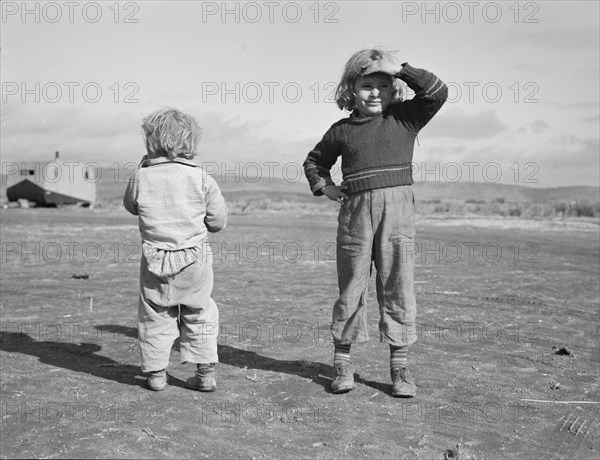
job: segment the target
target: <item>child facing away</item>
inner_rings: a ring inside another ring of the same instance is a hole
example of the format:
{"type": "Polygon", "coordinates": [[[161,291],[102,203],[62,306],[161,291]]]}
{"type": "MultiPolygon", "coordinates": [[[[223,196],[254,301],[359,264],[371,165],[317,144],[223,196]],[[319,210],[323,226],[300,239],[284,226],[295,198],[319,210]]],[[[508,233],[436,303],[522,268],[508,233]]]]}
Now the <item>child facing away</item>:
{"type": "Polygon", "coordinates": [[[174,109],[162,109],[144,118],[142,126],[147,153],[142,159],[139,168],[129,182],[123,200],[124,207],[131,213],[138,216],[143,251],[140,270],[140,292],[138,308],[138,336],[140,347],[142,372],[150,373],[147,382],[150,389],[157,391],[164,390],[167,385],[167,370],[170,352],[175,340],[180,337],[181,362],[197,363],[196,373],[186,381],[188,387],[202,391],[214,391],[216,387],[214,366],[218,362],[217,341],[219,317],[217,306],[211,296],[213,286],[212,255],[207,240],[207,232],[218,232],[226,227],[227,211],[224,199],[216,182],[192,160],[196,154],[201,130],[195,119],[174,109]]]}
{"type": "Polygon", "coordinates": [[[350,363],[351,344],[368,341],[367,320],[367,291],[373,261],[377,272],[376,285],[380,316],[379,327],[380,341],[389,344],[392,396],[411,397],[416,396],[416,385],[407,367],[407,350],[416,340],[416,304],[414,292],[414,253],[412,249],[415,234],[412,168],[414,142],[419,131],[431,120],[447,99],[447,87],[439,78],[426,70],[414,68],[407,63],[401,64],[389,53],[375,49],[360,50],[347,61],[336,94],[338,108],[351,111],[350,116],[334,123],[304,161],[304,170],[314,195],[324,195],[341,204],[338,220],[337,243],[337,265],[339,297],[333,308],[332,323],[335,374],[331,385],[332,393],[343,393],[354,389],[354,369],[350,363]],[[342,186],[334,185],[329,172],[341,155],[343,179],[342,186]],[[412,99],[403,101],[399,79],[403,81],[416,93],[412,99]]]}

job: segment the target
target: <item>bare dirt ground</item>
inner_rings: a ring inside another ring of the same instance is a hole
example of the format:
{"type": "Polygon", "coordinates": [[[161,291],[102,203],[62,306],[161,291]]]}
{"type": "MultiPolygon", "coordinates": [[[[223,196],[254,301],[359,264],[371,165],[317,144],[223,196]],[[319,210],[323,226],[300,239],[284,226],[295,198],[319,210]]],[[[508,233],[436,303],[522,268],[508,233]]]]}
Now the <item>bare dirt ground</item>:
{"type": "Polygon", "coordinates": [[[214,296],[222,313],[219,343],[218,392],[207,394],[186,389],[184,383],[194,366],[180,364],[177,344],[172,352],[168,390],[158,393],[147,390],[139,366],[135,324],[140,243],[136,220],[119,209],[9,209],[0,211],[2,248],[1,283],[1,455],[5,458],[417,458],[426,459],[457,458],[450,450],[461,442],[460,458],[577,459],[597,458],[600,454],[599,290],[600,270],[599,226],[591,221],[556,222],[492,219],[420,219],[417,226],[416,290],[419,307],[419,340],[408,356],[420,391],[413,400],[391,398],[387,347],[377,341],[377,312],[373,287],[370,303],[370,343],[353,347],[357,389],[345,395],[330,394],[332,346],[327,328],[337,291],[335,260],[335,215],[319,216],[283,214],[232,215],[227,229],[213,238],[215,283],[214,296]]]}

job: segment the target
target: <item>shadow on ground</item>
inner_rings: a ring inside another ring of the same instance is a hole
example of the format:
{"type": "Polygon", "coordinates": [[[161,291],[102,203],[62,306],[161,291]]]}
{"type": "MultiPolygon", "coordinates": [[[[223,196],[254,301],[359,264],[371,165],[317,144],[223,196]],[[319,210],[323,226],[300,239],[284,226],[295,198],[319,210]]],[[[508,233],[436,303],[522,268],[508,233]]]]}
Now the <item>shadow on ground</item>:
{"type": "MultiPolygon", "coordinates": [[[[145,379],[140,378],[141,372],[139,366],[121,363],[107,357],[98,354],[103,348],[96,343],[78,343],[43,341],[37,341],[27,334],[20,332],[11,332],[1,331],[0,336],[0,349],[5,352],[26,354],[35,356],[43,363],[83,373],[129,385],[145,387],[145,379]]],[[[334,370],[333,366],[318,362],[303,360],[281,360],[265,356],[255,352],[226,345],[218,345],[220,363],[241,368],[254,369],[295,375],[312,381],[322,386],[326,392],[331,393],[330,385],[334,370]]],[[[128,326],[104,324],[94,326],[100,331],[112,333],[117,337],[137,338],[137,329],[128,326]]],[[[355,382],[389,394],[392,386],[361,378],[359,374],[354,374],[355,382]]],[[[169,384],[176,387],[186,388],[185,382],[169,374],[169,384]]],[[[175,341],[174,348],[179,351],[179,341],[175,341]]]]}
{"type": "Polygon", "coordinates": [[[1,331],[0,336],[0,350],[10,353],[18,353],[36,356],[41,363],[91,375],[124,384],[138,386],[145,386],[145,380],[137,378],[140,374],[140,367],[122,363],[98,354],[102,350],[101,346],[95,343],[78,343],[43,341],[37,341],[27,334],[20,332],[9,332],[1,331]]]}

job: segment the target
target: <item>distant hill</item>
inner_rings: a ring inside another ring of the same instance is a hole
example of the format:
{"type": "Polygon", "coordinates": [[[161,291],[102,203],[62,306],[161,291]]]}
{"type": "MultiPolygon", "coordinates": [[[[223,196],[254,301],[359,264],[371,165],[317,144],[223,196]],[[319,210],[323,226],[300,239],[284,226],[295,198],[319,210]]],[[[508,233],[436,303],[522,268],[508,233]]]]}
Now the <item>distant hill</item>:
{"type": "MultiPolygon", "coordinates": [[[[261,178],[257,181],[236,177],[230,175],[224,178],[213,176],[219,185],[226,199],[230,201],[244,201],[262,199],[266,198],[277,201],[310,202],[314,199],[307,184],[304,180],[295,182],[289,182],[282,179],[275,179],[261,178]]],[[[98,201],[108,203],[121,200],[125,190],[130,171],[116,178],[114,171],[104,171],[97,185],[98,201]]]]}
{"type": "Polygon", "coordinates": [[[593,202],[600,202],[600,187],[584,186],[577,186],[546,188],[536,188],[519,185],[475,182],[461,182],[453,183],[432,182],[428,183],[414,183],[415,195],[418,200],[481,200],[487,202],[502,199],[512,202],[545,202],[561,200],[566,201],[576,201],[589,200],[593,202]]]}
{"type": "MultiPolygon", "coordinates": [[[[600,187],[582,186],[544,188],[534,188],[521,185],[469,182],[446,183],[442,182],[428,182],[426,183],[415,183],[414,188],[418,209],[423,213],[493,214],[534,217],[546,217],[558,214],[578,216],[582,215],[596,217],[600,212],[600,187]],[[586,208],[582,211],[575,209],[573,205],[586,208]],[[526,211],[533,207],[533,212],[526,211]]],[[[279,203],[298,203],[301,207],[309,210],[311,206],[325,204],[324,198],[313,197],[306,181],[303,177],[296,181],[288,181],[277,178],[262,177],[258,179],[236,177],[229,175],[224,178],[216,175],[215,179],[219,184],[226,199],[234,209],[238,207],[244,211],[250,206],[254,204],[255,209],[265,209],[278,210],[284,208],[279,203]]],[[[119,172],[104,168],[97,184],[97,205],[102,206],[120,205],[127,181],[133,170],[119,172]]],[[[1,203],[6,203],[6,178],[2,177],[1,191],[1,203]]]]}
{"type": "MultiPolygon", "coordinates": [[[[417,200],[455,200],[459,201],[478,200],[489,202],[500,199],[512,202],[543,202],[560,200],[567,201],[577,201],[588,200],[592,202],[600,202],[600,188],[591,186],[576,186],[545,188],[536,188],[520,185],[473,182],[459,182],[455,183],[437,182],[418,183],[414,184],[415,196],[417,200]]],[[[220,176],[214,176],[224,194],[231,200],[244,200],[262,198],[269,198],[275,200],[300,201],[301,202],[312,201],[312,195],[307,183],[303,178],[297,181],[288,181],[278,178],[262,178],[258,180],[227,176],[224,181],[220,176]]],[[[116,200],[121,200],[131,171],[126,171],[121,174],[115,174],[114,170],[103,169],[102,175],[97,184],[98,202],[110,202],[116,200]]],[[[2,201],[6,201],[6,177],[3,175],[0,188],[2,201]]]]}

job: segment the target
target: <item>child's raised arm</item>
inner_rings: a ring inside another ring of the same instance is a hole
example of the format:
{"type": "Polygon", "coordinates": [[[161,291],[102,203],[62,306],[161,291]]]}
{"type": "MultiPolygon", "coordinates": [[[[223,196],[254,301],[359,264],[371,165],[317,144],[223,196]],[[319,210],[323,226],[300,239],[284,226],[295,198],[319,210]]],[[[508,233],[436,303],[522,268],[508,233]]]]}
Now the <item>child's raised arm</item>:
{"type": "Polygon", "coordinates": [[[401,70],[394,76],[406,82],[409,87],[415,92],[414,98],[397,105],[392,110],[398,111],[398,115],[405,119],[414,133],[418,133],[433,117],[440,109],[447,99],[448,93],[448,87],[437,76],[427,70],[414,68],[407,63],[403,63],[401,70]]]}

